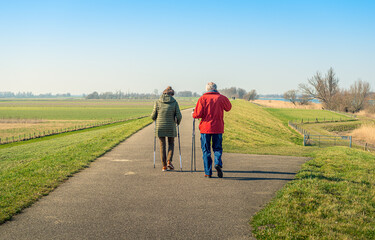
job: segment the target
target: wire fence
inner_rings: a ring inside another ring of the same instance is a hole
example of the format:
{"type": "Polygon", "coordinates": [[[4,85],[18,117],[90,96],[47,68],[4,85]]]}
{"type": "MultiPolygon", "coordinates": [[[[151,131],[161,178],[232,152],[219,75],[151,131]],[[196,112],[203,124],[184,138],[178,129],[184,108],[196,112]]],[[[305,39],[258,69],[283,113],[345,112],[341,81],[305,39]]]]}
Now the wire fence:
{"type": "Polygon", "coordinates": [[[352,147],[352,137],[350,136],[325,135],[315,135],[311,134],[307,131],[301,126],[303,124],[298,124],[291,121],[289,121],[288,125],[292,128],[294,129],[302,135],[303,135],[303,145],[306,146],[317,146],[321,147],[328,146],[345,146],[352,147]]]}
{"type": "Polygon", "coordinates": [[[346,136],[328,135],[324,135],[312,134],[303,128],[301,123],[297,123],[290,121],[289,122],[289,126],[294,129],[302,135],[303,135],[303,145],[306,146],[317,146],[321,147],[332,146],[346,146],[364,150],[365,151],[371,152],[375,153],[375,148],[374,146],[367,143],[359,142],[353,142],[352,136],[346,136]]]}
{"type": "Polygon", "coordinates": [[[82,124],[71,127],[66,128],[62,128],[51,130],[40,131],[26,134],[23,134],[16,136],[1,138],[0,139],[0,145],[12,143],[17,142],[25,141],[33,139],[45,137],[59,134],[77,131],[108,125],[122,122],[126,122],[132,120],[140,119],[145,117],[147,116],[143,116],[139,117],[120,120],[114,120],[116,121],[110,120],[93,123],[87,124],[82,124]]]}
{"type": "Polygon", "coordinates": [[[319,117],[315,118],[304,118],[292,120],[294,121],[292,122],[304,124],[305,123],[322,123],[337,122],[341,122],[356,121],[357,119],[353,117],[351,118],[334,118],[322,117],[319,117]]]}
{"type": "Polygon", "coordinates": [[[365,144],[358,144],[360,145],[360,149],[361,147],[364,151],[373,152],[375,153],[375,147],[371,146],[367,143],[363,143],[365,144]]]}
{"type": "Polygon", "coordinates": [[[352,137],[350,136],[344,136],[324,135],[304,135],[304,146],[316,146],[320,147],[331,146],[347,146],[351,148],[352,146],[352,137]]]}

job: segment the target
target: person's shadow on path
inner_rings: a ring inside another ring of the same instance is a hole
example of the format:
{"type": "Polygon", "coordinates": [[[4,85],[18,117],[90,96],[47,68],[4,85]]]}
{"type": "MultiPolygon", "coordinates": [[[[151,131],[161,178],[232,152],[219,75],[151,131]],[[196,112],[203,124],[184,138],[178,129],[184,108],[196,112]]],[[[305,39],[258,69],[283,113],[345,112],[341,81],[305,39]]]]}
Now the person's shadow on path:
{"type": "MultiPolygon", "coordinates": [[[[223,171],[224,175],[223,179],[226,180],[234,180],[245,181],[266,180],[276,180],[289,181],[293,179],[296,174],[296,173],[289,172],[269,171],[251,171],[231,170],[225,170],[223,171]],[[273,177],[269,176],[263,177],[249,177],[243,176],[244,174],[258,174],[271,175],[269,174],[278,175],[286,175],[291,177],[289,178],[273,177]],[[226,176],[226,173],[228,173],[241,174],[242,176],[234,176],[231,174],[232,176],[226,176]]],[[[217,172],[213,171],[212,179],[213,178],[218,178],[215,173],[217,172]]],[[[189,170],[184,170],[183,172],[187,173],[192,172],[189,170]]],[[[193,171],[194,172],[205,172],[201,170],[193,171]]],[[[178,169],[176,172],[180,172],[181,173],[178,169]]]]}
{"type": "Polygon", "coordinates": [[[293,179],[293,177],[288,178],[276,177],[269,176],[259,177],[246,177],[242,174],[258,174],[271,175],[269,174],[278,175],[282,175],[295,176],[295,173],[289,172],[269,171],[247,171],[227,170],[229,171],[224,171],[224,173],[237,173],[242,175],[242,176],[233,176],[225,177],[225,174],[223,179],[228,180],[250,181],[261,180],[278,180],[289,181],[293,179]]]}

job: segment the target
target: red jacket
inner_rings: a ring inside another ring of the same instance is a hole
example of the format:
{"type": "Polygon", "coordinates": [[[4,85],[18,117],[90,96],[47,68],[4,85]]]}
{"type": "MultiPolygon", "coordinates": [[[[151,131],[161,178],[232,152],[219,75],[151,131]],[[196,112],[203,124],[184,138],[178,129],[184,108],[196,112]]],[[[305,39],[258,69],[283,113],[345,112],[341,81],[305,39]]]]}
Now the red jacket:
{"type": "Polygon", "coordinates": [[[226,112],[230,111],[232,106],[228,98],[221,94],[217,92],[207,92],[200,97],[197,103],[193,114],[193,118],[201,118],[200,122],[199,127],[201,133],[210,134],[217,134],[224,133],[224,122],[223,118],[224,114],[224,109],[226,112]]]}

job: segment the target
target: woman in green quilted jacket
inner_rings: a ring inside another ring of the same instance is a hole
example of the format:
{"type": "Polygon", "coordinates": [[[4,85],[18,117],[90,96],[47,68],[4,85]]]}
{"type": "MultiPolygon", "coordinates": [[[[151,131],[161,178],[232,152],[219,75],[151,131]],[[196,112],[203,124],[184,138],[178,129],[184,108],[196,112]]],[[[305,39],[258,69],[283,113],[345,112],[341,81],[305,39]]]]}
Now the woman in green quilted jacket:
{"type": "Polygon", "coordinates": [[[177,101],[173,97],[174,91],[169,85],[163,92],[159,100],[155,102],[153,111],[151,117],[156,123],[156,129],[155,135],[159,138],[160,142],[160,153],[161,159],[163,166],[162,170],[165,171],[170,170],[174,170],[174,165],[173,167],[172,161],[174,149],[174,139],[177,135],[176,127],[176,123],[179,125],[181,121],[182,117],[177,101]],[[166,139],[168,142],[168,156],[166,153],[166,139]]]}

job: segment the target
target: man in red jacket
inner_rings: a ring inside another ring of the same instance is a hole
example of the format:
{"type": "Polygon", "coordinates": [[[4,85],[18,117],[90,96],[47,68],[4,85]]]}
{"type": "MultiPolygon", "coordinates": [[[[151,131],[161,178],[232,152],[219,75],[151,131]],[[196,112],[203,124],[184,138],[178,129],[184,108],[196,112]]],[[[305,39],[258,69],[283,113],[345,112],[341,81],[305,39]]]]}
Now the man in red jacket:
{"type": "Polygon", "coordinates": [[[218,92],[216,84],[212,82],[209,82],[206,87],[207,92],[200,97],[193,112],[193,118],[200,118],[201,120],[199,126],[201,134],[201,146],[203,154],[204,167],[205,171],[205,177],[211,178],[212,174],[211,142],[212,138],[212,147],[214,154],[214,163],[219,178],[223,178],[222,166],[223,166],[221,157],[222,155],[222,135],[224,132],[224,111],[230,111],[232,106],[228,98],[218,92]]]}

